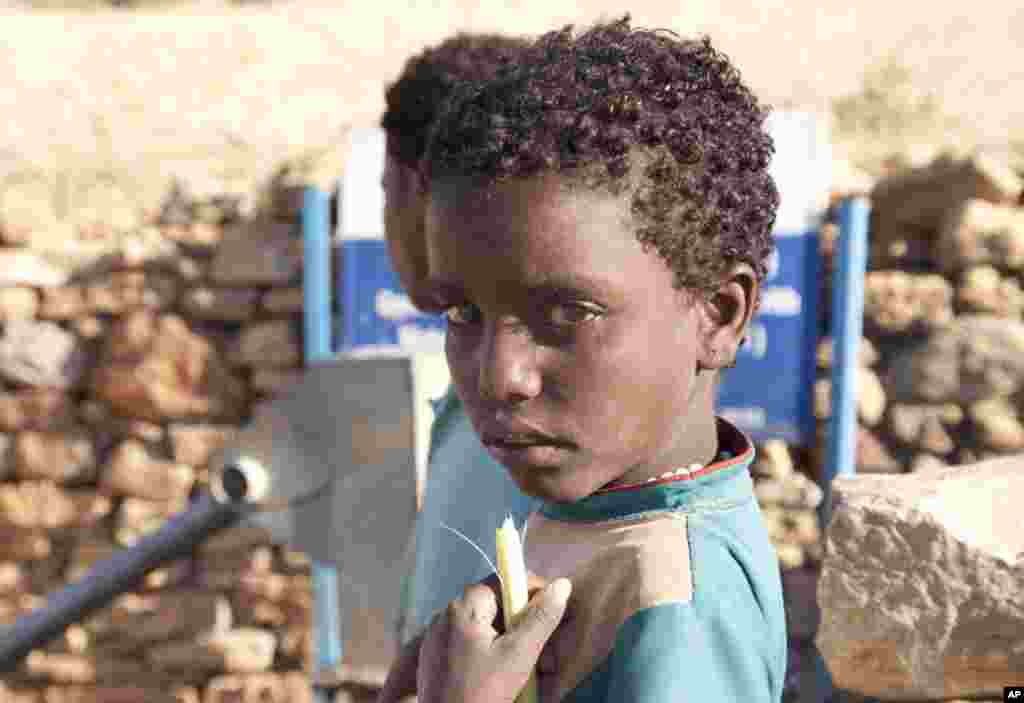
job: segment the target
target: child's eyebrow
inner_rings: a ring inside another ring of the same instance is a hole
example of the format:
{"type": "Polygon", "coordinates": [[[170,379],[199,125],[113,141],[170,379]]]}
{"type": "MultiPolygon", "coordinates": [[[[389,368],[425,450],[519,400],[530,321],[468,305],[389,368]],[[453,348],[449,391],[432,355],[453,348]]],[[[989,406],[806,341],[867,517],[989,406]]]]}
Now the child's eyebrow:
{"type": "MultiPolygon", "coordinates": [[[[608,289],[610,284],[601,279],[575,273],[568,272],[559,274],[543,276],[534,281],[525,281],[521,283],[528,293],[538,295],[569,294],[583,296],[592,296],[608,289]]],[[[466,291],[463,283],[455,276],[435,276],[428,278],[425,282],[426,289],[437,295],[451,295],[462,294],[466,291]]]]}

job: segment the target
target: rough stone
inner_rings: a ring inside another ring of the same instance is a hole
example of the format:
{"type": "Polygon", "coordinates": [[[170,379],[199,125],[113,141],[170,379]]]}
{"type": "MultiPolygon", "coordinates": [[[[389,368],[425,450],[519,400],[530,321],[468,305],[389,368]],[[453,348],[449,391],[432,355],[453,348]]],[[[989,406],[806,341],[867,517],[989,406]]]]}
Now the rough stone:
{"type": "Polygon", "coordinates": [[[177,295],[177,284],[171,276],[161,276],[140,271],[126,271],[112,274],[101,283],[91,285],[85,288],[85,298],[90,312],[109,314],[124,314],[130,311],[141,308],[160,310],[170,307],[175,303],[177,295]]]}
{"type": "Polygon", "coordinates": [[[948,463],[933,455],[922,453],[914,457],[910,464],[910,472],[926,471],[947,468],[948,463]]]}
{"type": "Polygon", "coordinates": [[[134,497],[128,497],[123,500],[118,511],[115,529],[115,538],[118,543],[124,546],[130,546],[136,542],[142,537],[158,529],[171,517],[187,508],[187,504],[184,497],[168,500],[150,500],[134,497]]]}
{"type": "Polygon", "coordinates": [[[806,563],[806,555],[804,549],[799,545],[784,541],[778,541],[773,543],[780,565],[783,570],[799,569],[806,563]]]}
{"type": "Polygon", "coordinates": [[[229,600],[221,594],[188,589],[184,590],[158,592],[146,602],[147,607],[138,611],[134,617],[123,619],[114,633],[139,645],[171,640],[191,640],[228,632],[232,628],[233,614],[229,600]]]}
{"type": "Polygon", "coordinates": [[[1015,408],[1003,398],[989,398],[972,404],[968,412],[983,447],[1002,452],[1014,452],[1024,449],[1024,425],[1020,422],[1015,408]]]}
{"type": "Polygon", "coordinates": [[[0,598],[5,598],[14,595],[21,594],[29,590],[28,578],[22,565],[15,561],[5,561],[0,563],[0,598]]]}
{"type": "Polygon", "coordinates": [[[755,476],[780,480],[784,480],[794,473],[794,462],[785,442],[773,439],[765,441],[759,448],[756,461],[751,469],[755,476]]]}
{"type": "Polygon", "coordinates": [[[963,280],[957,291],[957,300],[964,310],[977,313],[995,315],[1001,317],[1019,317],[1024,305],[1024,292],[1017,281],[1012,278],[1004,277],[992,266],[985,265],[971,267],[964,273],[963,280]]]}
{"type": "Polygon", "coordinates": [[[885,387],[894,403],[973,403],[991,396],[1007,397],[1019,390],[1024,382],[1024,322],[989,316],[963,315],[946,329],[937,332],[920,343],[909,346],[895,356],[885,376],[885,387]]]}
{"type": "Polygon", "coordinates": [[[817,596],[823,613],[817,642],[838,687],[889,700],[914,700],[999,696],[1004,685],[1024,671],[1024,530],[1020,530],[1020,505],[1024,497],[1024,474],[1019,456],[901,476],[865,476],[837,479],[833,486],[836,503],[827,533],[827,550],[817,596]]]}
{"type": "Polygon", "coordinates": [[[784,514],[783,523],[787,533],[787,539],[793,543],[802,546],[817,543],[821,537],[818,514],[814,509],[793,509],[784,514]]]}
{"type": "MultiPolygon", "coordinates": [[[[868,337],[862,337],[858,346],[858,361],[861,366],[868,367],[872,367],[879,362],[880,355],[875,345],[868,337]]],[[[816,349],[816,362],[819,367],[827,370],[832,368],[833,358],[833,341],[831,337],[825,337],[820,340],[816,349]]]]}
{"type": "Polygon", "coordinates": [[[240,526],[221,530],[202,543],[198,548],[198,555],[213,557],[227,556],[251,551],[258,548],[272,545],[272,536],[268,530],[257,526],[240,526]]]}
{"type": "Polygon", "coordinates": [[[163,427],[156,423],[120,416],[112,413],[111,409],[106,404],[93,400],[86,400],[79,405],[79,416],[81,420],[92,428],[95,432],[118,438],[132,437],[152,446],[156,446],[164,440],[166,434],[163,427]]]}
{"type": "Polygon", "coordinates": [[[895,403],[889,406],[887,427],[892,436],[907,446],[920,448],[926,445],[944,447],[949,441],[942,439],[944,433],[948,439],[946,428],[955,427],[963,420],[962,409],[957,405],[950,403],[942,405],[928,405],[895,403]]]}
{"type": "Polygon", "coordinates": [[[14,527],[0,523],[0,560],[7,562],[26,562],[42,560],[50,557],[53,550],[52,542],[49,536],[43,530],[14,527]]]}
{"type": "Polygon", "coordinates": [[[214,582],[220,582],[220,577],[216,574],[231,574],[236,584],[239,578],[249,574],[270,573],[273,565],[273,555],[270,547],[260,547],[243,552],[225,552],[214,554],[201,554],[195,561],[196,572],[205,578],[209,578],[214,582]]]}
{"type": "Polygon", "coordinates": [[[7,322],[18,320],[29,320],[35,318],[40,306],[39,294],[35,289],[24,287],[6,287],[0,289],[0,321],[7,322]]]}
{"type": "Polygon", "coordinates": [[[29,654],[25,661],[25,670],[33,677],[59,683],[78,684],[113,683],[129,681],[144,681],[151,680],[152,672],[148,672],[145,663],[133,658],[117,658],[68,653],[51,652],[36,650],[29,654]]]}
{"type": "Polygon", "coordinates": [[[872,190],[872,237],[879,251],[890,255],[881,264],[892,263],[899,259],[898,251],[910,248],[924,255],[924,262],[938,264],[937,236],[950,209],[971,199],[978,199],[993,203],[1010,205],[1016,202],[1021,189],[1021,179],[1004,164],[983,153],[977,153],[966,158],[944,155],[925,166],[899,172],[880,180],[872,190]]]}
{"type": "Polygon", "coordinates": [[[173,455],[175,460],[181,463],[196,467],[205,467],[213,457],[224,448],[227,443],[237,432],[237,428],[231,426],[206,424],[190,425],[176,423],[170,426],[169,432],[173,455]]]}
{"type": "Polygon", "coordinates": [[[209,274],[218,285],[233,286],[261,285],[274,286],[284,286],[294,283],[301,271],[301,239],[295,235],[294,225],[290,223],[267,222],[261,223],[254,222],[227,226],[215,257],[209,274]]]}
{"type": "Polygon", "coordinates": [[[225,632],[221,632],[192,641],[177,641],[155,644],[146,651],[146,660],[151,666],[164,671],[177,671],[185,669],[199,669],[217,673],[257,673],[267,671],[272,665],[276,648],[276,637],[271,631],[254,628],[238,628],[225,632]]]}
{"type": "Polygon", "coordinates": [[[946,279],[936,274],[913,274],[897,270],[868,271],[865,278],[864,308],[865,320],[877,330],[889,334],[925,331],[945,325],[953,318],[953,288],[946,279]]]}
{"type": "Polygon", "coordinates": [[[258,290],[250,288],[223,288],[197,287],[186,292],[183,301],[183,308],[191,316],[200,319],[230,322],[250,320],[255,312],[259,294],[258,290]]]}
{"type": "Polygon", "coordinates": [[[256,394],[264,396],[273,396],[283,391],[286,387],[296,384],[302,376],[302,370],[296,369],[253,367],[250,379],[250,388],[256,394]]]}
{"type": "Polygon", "coordinates": [[[304,297],[304,290],[300,287],[288,287],[286,288],[275,288],[266,292],[262,299],[262,308],[273,315],[299,314],[303,311],[304,297]]]}
{"type": "Polygon", "coordinates": [[[170,502],[186,498],[194,480],[194,470],[187,465],[161,459],[155,456],[142,444],[135,440],[125,440],[114,451],[100,481],[102,488],[110,493],[156,501],[170,502]]]}
{"type": "Polygon", "coordinates": [[[232,362],[242,365],[288,367],[297,365],[301,360],[301,348],[290,320],[275,320],[264,322],[252,323],[244,329],[231,355],[232,362]]]}
{"type": "Polygon", "coordinates": [[[197,688],[184,686],[170,686],[170,688],[157,688],[150,685],[92,685],[78,684],[62,686],[50,686],[43,693],[39,703],[200,703],[197,688]]]}
{"type": "Polygon", "coordinates": [[[63,490],[51,481],[21,481],[0,485],[0,524],[6,524],[27,528],[81,528],[93,526],[111,512],[111,504],[109,498],[86,489],[80,490],[63,490]]]}
{"type": "Polygon", "coordinates": [[[54,433],[24,432],[19,434],[15,440],[14,449],[16,476],[20,479],[40,479],[63,483],[94,479],[97,466],[96,452],[90,434],[80,431],[73,433],[54,433]]]}
{"type": "Polygon", "coordinates": [[[860,426],[857,431],[856,452],[857,471],[867,473],[901,473],[904,467],[894,458],[889,450],[877,435],[866,428],[860,426]]]}
{"type": "Polygon", "coordinates": [[[70,277],[69,272],[54,265],[38,254],[27,249],[17,248],[0,248],[0,287],[23,286],[38,288],[50,288],[64,285],[70,277]]]}
{"type": "Polygon", "coordinates": [[[75,285],[45,289],[42,293],[42,297],[39,312],[40,318],[56,320],[69,320],[90,314],[91,310],[85,296],[85,287],[80,285],[75,285]]]}
{"type": "Polygon", "coordinates": [[[83,339],[90,340],[96,340],[107,332],[108,326],[104,320],[97,316],[87,316],[85,317],[77,318],[71,321],[71,329],[83,339]]]}
{"type": "Polygon", "coordinates": [[[878,425],[884,414],[886,406],[886,398],[885,391],[877,375],[871,369],[864,367],[857,368],[856,388],[857,396],[856,400],[859,419],[869,426],[878,425]]]}
{"type": "MultiPolygon", "coordinates": [[[[235,674],[213,677],[206,688],[202,703],[312,703],[312,689],[308,676],[299,672],[239,675],[235,674]]],[[[343,703],[336,698],[336,703],[343,703]]]]}
{"type": "Polygon", "coordinates": [[[1024,268],[1024,212],[1017,206],[997,205],[978,199],[971,199],[951,209],[944,219],[939,236],[939,262],[944,271],[951,272],[971,265],[991,263],[1017,270],[1024,268]]]}
{"type": "Polygon", "coordinates": [[[197,255],[210,254],[216,249],[222,240],[224,234],[223,229],[218,223],[200,222],[193,222],[185,224],[165,226],[162,230],[163,236],[177,243],[186,250],[197,255]]]}
{"type": "Polygon", "coordinates": [[[176,316],[155,316],[147,312],[139,312],[121,319],[112,330],[100,363],[93,373],[90,386],[97,397],[107,402],[119,413],[156,422],[166,419],[185,419],[198,416],[236,418],[241,415],[244,401],[244,386],[222,360],[213,344],[190,330],[186,323],[176,316]]]}
{"type": "Polygon", "coordinates": [[[0,481],[6,480],[14,473],[16,466],[15,456],[13,450],[14,441],[11,435],[4,434],[0,434],[0,481]]]}
{"type": "Polygon", "coordinates": [[[19,391],[0,394],[0,431],[15,432],[28,430],[45,431],[55,431],[65,429],[72,425],[75,420],[74,407],[68,395],[61,391],[53,389],[27,389],[19,391]]]}
{"type": "Polygon", "coordinates": [[[86,371],[89,363],[88,355],[84,347],[75,336],[52,322],[42,321],[17,320],[6,323],[3,335],[0,339],[0,374],[9,381],[27,386],[66,389],[76,387],[86,371]]]}

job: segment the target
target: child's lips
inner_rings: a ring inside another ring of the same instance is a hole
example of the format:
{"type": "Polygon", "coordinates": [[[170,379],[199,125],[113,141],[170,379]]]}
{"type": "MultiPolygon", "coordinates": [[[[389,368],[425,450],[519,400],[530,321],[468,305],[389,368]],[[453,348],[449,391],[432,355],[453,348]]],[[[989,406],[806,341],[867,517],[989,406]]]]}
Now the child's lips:
{"type": "Polygon", "coordinates": [[[489,441],[484,444],[491,454],[501,463],[506,464],[527,465],[538,468],[556,466],[564,462],[566,454],[572,449],[565,443],[539,442],[519,442],[489,441]]]}

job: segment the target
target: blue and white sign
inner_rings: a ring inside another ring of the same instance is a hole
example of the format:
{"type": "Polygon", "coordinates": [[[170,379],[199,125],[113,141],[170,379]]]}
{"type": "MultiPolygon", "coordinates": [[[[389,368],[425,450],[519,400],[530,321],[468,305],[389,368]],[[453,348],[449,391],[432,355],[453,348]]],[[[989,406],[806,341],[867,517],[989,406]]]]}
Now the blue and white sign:
{"type": "Polygon", "coordinates": [[[441,316],[422,313],[415,308],[401,287],[397,274],[392,268],[384,235],[384,197],[381,185],[385,158],[385,133],[379,128],[365,128],[352,131],[350,150],[340,188],[339,234],[342,241],[342,259],[339,288],[342,292],[341,350],[431,352],[443,351],[445,323],[441,316]]]}
{"type": "Polygon", "coordinates": [[[390,348],[412,351],[443,352],[445,324],[442,316],[422,313],[414,307],[401,287],[397,274],[391,266],[386,242],[372,239],[361,239],[342,242],[341,288],[343,292],[343,318],[342,349],[390,348]]]}
{"type": "Polygon", "coordinates": [[[817,226],[827,198],[829,183],[830,147],[819,120],[811,113],[783,112],[771,114],[770,126],[777,149],[771,168],[782,198],[774,234],[776,244],[762,290],[762,304],[750,327],[748,341],[737,356],[737,367],[723,373],[718,396],[718,412],[758,441],[776,437],[805,446],[813,444],[815,436],[812,395],[815,378],[815,351],[818,339],[818,303],[820,260],[817,226]]]}

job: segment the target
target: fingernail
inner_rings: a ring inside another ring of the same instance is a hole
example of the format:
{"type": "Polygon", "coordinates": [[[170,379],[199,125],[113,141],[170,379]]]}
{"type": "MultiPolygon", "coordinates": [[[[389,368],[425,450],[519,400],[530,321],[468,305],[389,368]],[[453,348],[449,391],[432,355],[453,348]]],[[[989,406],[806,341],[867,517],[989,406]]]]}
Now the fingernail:
{"type": "Polygon", "coordinates": [[[552,596],[558,605],[562,605],[566,604],[571,592],[571,582],[565,577],[557,579],[550,584],[549,588],[552,596]]]}

